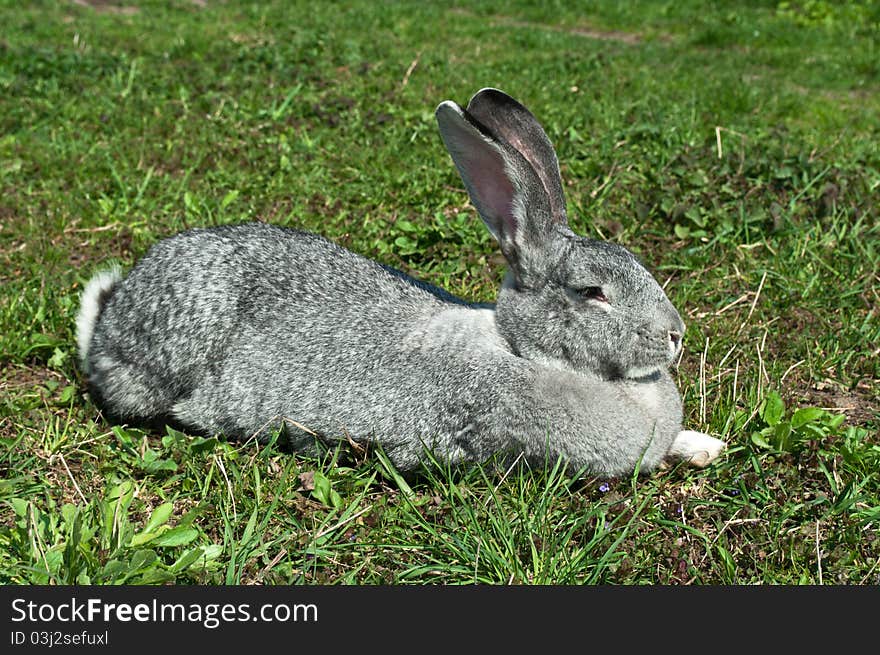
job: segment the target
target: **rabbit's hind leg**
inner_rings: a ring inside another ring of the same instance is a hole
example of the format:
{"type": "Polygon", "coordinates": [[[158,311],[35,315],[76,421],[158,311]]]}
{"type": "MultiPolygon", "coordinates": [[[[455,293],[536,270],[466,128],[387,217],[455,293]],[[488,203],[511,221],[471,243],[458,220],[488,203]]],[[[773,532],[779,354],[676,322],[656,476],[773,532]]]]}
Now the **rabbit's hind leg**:
{"type": "Polygon", "coordinates": [[[121,362],[109,356],[99,356],[92,359],[93,365],[88,376],[88,389],[93,402],[100,408],[107,418],[115,422],[126,423],[142,426],[156,426],[166,423],[166,419],[170,417],[170,405],[168,391],[162,384],[147,372],[121,362]]]}

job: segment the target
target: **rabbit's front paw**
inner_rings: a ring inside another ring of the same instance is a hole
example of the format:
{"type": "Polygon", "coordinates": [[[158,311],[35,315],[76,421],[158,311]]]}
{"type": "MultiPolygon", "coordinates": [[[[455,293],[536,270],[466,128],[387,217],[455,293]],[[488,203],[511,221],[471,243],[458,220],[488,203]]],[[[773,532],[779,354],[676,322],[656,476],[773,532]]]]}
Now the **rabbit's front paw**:
{"type": "Polygon", "coordinates": [[[683,430],[678,433],[667,455],[668,458],[679,459],[686,461],[693,465],[701,468],[706,466],[717,458],[726,447],[725,442],[700,432],[688,430],[683,430]]]}

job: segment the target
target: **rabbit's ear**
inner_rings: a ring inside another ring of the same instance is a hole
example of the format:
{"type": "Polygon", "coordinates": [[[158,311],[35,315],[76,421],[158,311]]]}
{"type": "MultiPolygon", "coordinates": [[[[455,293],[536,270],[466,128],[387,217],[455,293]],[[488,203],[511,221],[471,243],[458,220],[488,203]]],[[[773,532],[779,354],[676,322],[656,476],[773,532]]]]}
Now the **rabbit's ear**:
{"type": "Polygon", "coordinates": [[[558,222],[554,218],[547,192],[538,175],[526,158],[454,102],[446,101],[437,106],[436,115],[441,136],[482,219],[499,243],[519,282],[529,282],[529,278],[546,273],[551,232],[558,222]]]}
{"type": "Polygon", "coordinates": [[[502,91],[492,88],[484,88],[476,93],[469,102],[466,109],[467,113],[497,137],[509,144],[525,158],[535,171],[547,194],[554,222],[567,223],[565,199],[558,160],[553,146],[539,122],[527,108],[502,91]]]}

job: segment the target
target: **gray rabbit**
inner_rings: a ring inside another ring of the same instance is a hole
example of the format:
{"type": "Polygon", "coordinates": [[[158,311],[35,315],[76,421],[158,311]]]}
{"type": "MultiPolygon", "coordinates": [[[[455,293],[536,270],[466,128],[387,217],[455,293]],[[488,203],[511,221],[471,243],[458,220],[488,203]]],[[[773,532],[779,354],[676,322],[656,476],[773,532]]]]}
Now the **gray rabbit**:
{"type": "Polygon", "coordinates": [[[681,350],[684,323],[656,281],[629,251],[619,245],[582,238],[569,229],[556,153],[541,126],[527,108],[497,89],[480,90],[464,109],[449,100],[435,110],[441,136],[485,225],[497,240],[510,267],[494,305],[470,304],[446,292],[306,232],[259,223],[189,230],[156,243],[124,279],[118,269],[98,273],[85,287],[76,326],[79,353],[92,398],[110,420],[148,426],[176,425],[188,431],[242,438],[281,427],[297,450],[314,451],[316,439],[379,443],[397,468],[413,469],[430,453],[449,464],[484,461],[497,453],[539,465],[562,456],[571,468],[604,478],[648,471],[677,458],[704,467],[723,451],[724,442],[698,432],[682,430],[681,398],[667,370],[681,350]]]}

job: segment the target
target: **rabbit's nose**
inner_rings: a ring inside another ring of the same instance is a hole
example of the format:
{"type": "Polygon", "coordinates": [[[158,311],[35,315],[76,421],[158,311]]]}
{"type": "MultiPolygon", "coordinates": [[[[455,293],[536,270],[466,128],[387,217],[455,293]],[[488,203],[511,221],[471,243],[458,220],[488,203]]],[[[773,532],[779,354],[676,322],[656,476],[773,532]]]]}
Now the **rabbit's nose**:
{"type": "Polygon", "coordinates": [[[682,333],[675,331],[669,331],[669,338],[673,347],[673,351],[677,351],[681,344],[682,338],[682,333]]]}

